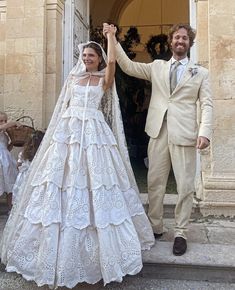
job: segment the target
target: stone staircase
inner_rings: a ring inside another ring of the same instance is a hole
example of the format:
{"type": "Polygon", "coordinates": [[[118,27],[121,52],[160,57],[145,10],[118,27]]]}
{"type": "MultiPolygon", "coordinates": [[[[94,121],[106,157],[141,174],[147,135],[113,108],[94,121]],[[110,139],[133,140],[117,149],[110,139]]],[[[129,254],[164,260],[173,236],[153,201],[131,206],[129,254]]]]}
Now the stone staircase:
{"type": "MultiPolygon", "coordinates": [[[[161,239],[157,240],[155,246],[149,251],[143,253],[144,268],[137,276],[138,278],[188,280],[235,283],[235,224],[233,219],[218,218],[210,217],[206,218],[201,216],[199,210],[197,201],[195,199],[188,234],[188,247],[187,251],[184,255],[179,257],[172,254],[172,249],[174,237],[174,207],[178,196],[170,194],[165,196],[164,203],[164,209],[165,213],[164,220],[165,231],[161,239]]],[[[28,289],[32,290],[37,289],[36,285],[31,282],[27,282],[18,275],[5,273],[3,265],[0,266],[0,290],[6,289],[1,288],[1,277],[5,277],[5,279],[15,278],[8,280],[16,286],[7,289],[28,289]],[[25,288],[18,288],[14,281],[20,285],[26,285],[25,288]]],[[[4,213],[7,208],[4,209],[4,202],[0,202],[0,237],[7,217],[4,213]]],[[[147,210],[148,205],[147,194],[141,194],[141,198],[144,206],[147,210]]],[[[101,289],[100,287],[96,288],[92,286],[82,288],[76,287],[73,289],[101,289]]],[[[48,289],[46,286],[39,289],[48,289]]]]}
{"type": "MultiPolygon", "coordinates": [[[[186,253],[182,256],[173,256],[172,249],[174,238],[174,209],[177,199],[177,194],[165,195],[164,202],[164,220],[165,232],[163,236],[159,239],[151,250],[143,253],[144,267],[140,276],[145,277],[163,279],[192,280],[235,283],[235,224],[233,219],[209,217],[205,218],[200,213],[198,202],[194,198],[194,202],[188,234],[188,248],[186,253]]],[[[141,199],[146,210],[148,207],[148,203],[147,194],[141,194],[141,199]]]]}

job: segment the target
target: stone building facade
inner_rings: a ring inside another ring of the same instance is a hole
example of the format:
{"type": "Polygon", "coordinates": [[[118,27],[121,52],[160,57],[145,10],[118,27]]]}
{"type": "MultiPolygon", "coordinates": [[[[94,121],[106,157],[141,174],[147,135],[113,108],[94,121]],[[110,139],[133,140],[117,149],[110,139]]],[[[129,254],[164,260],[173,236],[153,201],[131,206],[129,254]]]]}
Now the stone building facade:
{"type": "MultiPolygon", "coordinates": [[[[106,18],[118,23],[120,15],[128,4],[135,0],[94,0],[78,0],[0,0],[0,110],[4,110],[14,119],[23,115],[32,115],[38,128],[46,128],[61,88],[64,78],[76,59],[76,44],[88,39],[89,13],[99,1],[99,9],[107,14],[106,18]]],[[[235,216],[235,87],[235,0],[226,0],[226,6],[222,0],[189,0],[190,14],[196,16],[190,20],[197,27],[197,38],[195,48],[196,59],[201,64],[209,68],[211,76],[214,104],[214,121],[213,136],[210,148],[201,152],[202,166],[201,170],[202,178],[200,209],[204,215],[216,215],[235,216]]]]}

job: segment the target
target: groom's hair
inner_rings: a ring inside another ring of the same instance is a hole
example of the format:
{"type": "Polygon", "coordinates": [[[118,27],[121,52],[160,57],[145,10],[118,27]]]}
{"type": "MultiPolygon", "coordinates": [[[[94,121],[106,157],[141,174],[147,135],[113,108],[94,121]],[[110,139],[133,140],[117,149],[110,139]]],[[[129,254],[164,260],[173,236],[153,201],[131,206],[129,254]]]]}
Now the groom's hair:
{"type": "Polygon", "coordinates": [[[186,24],[178,23],[180,24],[176,24],[171,27],[168,34],[168,43],[170,46],[173,38],[173,34],[179,30],[179,29],[183,28],[187,31],[189,38],[189,43],[190,47],[192,47],[194,43],[194,40],[196,36],[196,30],[191,27],[190,25],[186,24]]]}

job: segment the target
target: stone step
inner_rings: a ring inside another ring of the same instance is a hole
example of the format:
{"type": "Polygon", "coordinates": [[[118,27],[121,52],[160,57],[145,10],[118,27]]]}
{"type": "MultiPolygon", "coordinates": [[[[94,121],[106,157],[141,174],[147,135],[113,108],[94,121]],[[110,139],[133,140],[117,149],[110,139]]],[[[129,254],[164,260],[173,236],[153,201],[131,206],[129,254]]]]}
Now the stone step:
{"type": "MultiPolygon", "coordinates": [[[[164,199],[164,218],[173,218],[174,216],[174,211],[178,196],[177,194],[165,194],[164,199]]],[[[198,201],[194,198],[193,202],[193,206],[191,216],[191,218],[199,218],[203,215],[201,215],[198,201]]],[[[149,202],[148,201],[148,194],[146,193],[141,193],[140,196],[141,200],[146,212],[148,211],[149,202]]]]}
{"type": "MultiPolygon", "coordinates": [[[[143,253],[143,259],[144,265],[142,271],[136,276],[145,279],[167,279],[193,281],[200,281],[235,283],[235,262],[234,257],[230,254],[235,252],[235,245],[231,246],[232,245],[214,245],[194,243],[188,243],[188,250],[184,256],[177,257],[172,254],[172,243],[163,241],[158,241],[151,251],[143,253]]],[[[28,289],[33,290],[39,289],[33,282],[28,282],[15,273],[6,273],[4,269],[4,265],[0,264],[0,290],[13,289],[28,289]]],[[[79,289],[93,289],[97,290],[101,288],[84,285],[74,288],[79,289]]],[[[45,290],[50,290],[46,285],[40,289],[45,290]]]]}
{"type": "Polygon", "coordinates": [[[143,252],[144,267],[141,273],[142,277],[161,279],[194,280],[201,281],[222,282],[235,283],[235,225],[233,219],[205,218],[199,218],[191,219],[187,236],[187,243],[188,247],[186,253],[182,256],[177,256],[173,255],[172,250],[174,238],[174,219],[165,218],[164,221],[165,232],[161,238],[162,239],[156,240],[155,246],[149,251],[143,252]]]}
{"type": "Polygon", "coordinates": [[[143,252],[143,257],[144,265],[143,269],[139,275],[144,278],[161,279],[191,280],[200,281],[220,282],[233,283],[235,282],[235,256],[232,254],[235,253],[235,245],[208,244],[194,243],[188,243],[188,251],[182,256],[174,256],[172,253],[172,242],[158,241],[150,251],[143,252]]]}

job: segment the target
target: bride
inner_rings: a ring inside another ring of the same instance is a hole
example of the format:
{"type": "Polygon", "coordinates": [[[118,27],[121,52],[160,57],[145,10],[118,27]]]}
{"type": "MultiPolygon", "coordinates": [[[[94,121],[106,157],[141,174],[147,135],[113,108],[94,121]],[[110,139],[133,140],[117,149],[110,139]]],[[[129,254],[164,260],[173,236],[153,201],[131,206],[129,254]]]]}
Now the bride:
{"type": "Polygon", "coordinates": [[[103,279],[104,284],[114,281],[122,281],[123,276],[129,274],[134,275],[142,269],[142,261],[141,250],[148,250],[154,243],[152,229],[142,206],[126,148],[122,122],[114,80],[115,66],[115,52],[112,34],[116,32],[114,28],[107,36],[108,45],[107,58],[100,44],[90,42],[78,45],[80,53],[78,63],[71,71],[65,83],[58,100],[50,123],[40,148],[30,167],[27,180],[21,185],[20,192],[21,200],[14,205],[4,230],[0,251],[1,255],[1,260],[6,266],[7,271],[20,273],[25,279],[35,281],[39,287],[46,284],[52,287],[64,286],[72,288],[78,283],[85,282],[93,284],[103,279]]]}

